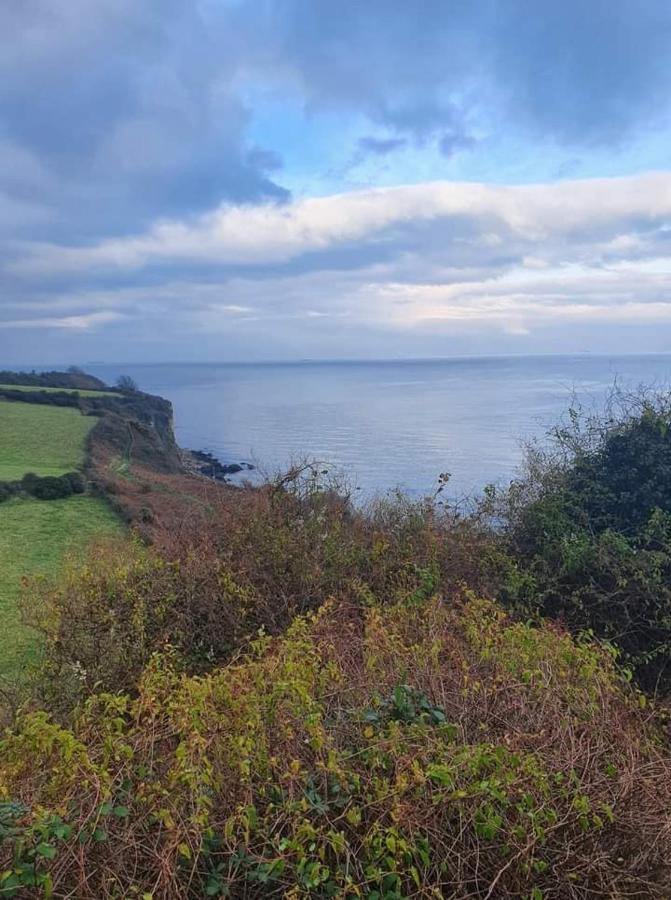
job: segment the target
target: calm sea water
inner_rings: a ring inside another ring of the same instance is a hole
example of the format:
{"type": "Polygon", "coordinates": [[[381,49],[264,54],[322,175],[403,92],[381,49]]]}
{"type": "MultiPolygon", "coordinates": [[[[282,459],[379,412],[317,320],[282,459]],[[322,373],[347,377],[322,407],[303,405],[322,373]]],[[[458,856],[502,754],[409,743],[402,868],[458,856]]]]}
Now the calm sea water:
{"type": "Polygon", "coordinates": [[[451,472],[450,494],[458,496],[479,491],[487,483],[509,481],[521,459],[521,440],[544,434],[567,410],[573,393],[590,406],[599,405],[616,379],[622,386],[671,385],[671,356],[582,356],[475,358],[429,361],[357,362],[274,364],[183,364],[92,366],[86,368],[110,382],[123,372],[132,376],[143,390],[165,396],[174,404],[177,441],[184,447],[211,451],[224,462],[251,461],[271,472],[288,466],[291,461],[307,455],[344,471],[365,494],[399,487],[417,496],[434,490],[439,473],[451,472]]]}

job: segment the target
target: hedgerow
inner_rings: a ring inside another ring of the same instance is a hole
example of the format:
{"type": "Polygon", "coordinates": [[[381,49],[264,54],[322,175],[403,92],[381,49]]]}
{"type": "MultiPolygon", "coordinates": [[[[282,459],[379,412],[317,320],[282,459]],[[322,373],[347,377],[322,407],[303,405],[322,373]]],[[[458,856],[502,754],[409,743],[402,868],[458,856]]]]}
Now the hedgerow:
{"type": "Polygon", "coordinates": [[[451,607],[434,597],[384,606],[329,602],[317,613],[296,619],[282,638],[259,637],[244,656],[207,675],[193,676],[180,671],[170,650],[154,656],[142,674],[136,695],[103,693],[91,695],[70,728],[59,726],[43,712],[24,715],[0,743],[1,890],[9,897],[32,885],[32,893],[80,897],[337,897],[574,898],[626,896],[667,897],[671,888],[671,764],[646,701],[619,678],[608,649],[575,641],[560,629],[512,622],[492,602],[472,599],[451,607]]]}

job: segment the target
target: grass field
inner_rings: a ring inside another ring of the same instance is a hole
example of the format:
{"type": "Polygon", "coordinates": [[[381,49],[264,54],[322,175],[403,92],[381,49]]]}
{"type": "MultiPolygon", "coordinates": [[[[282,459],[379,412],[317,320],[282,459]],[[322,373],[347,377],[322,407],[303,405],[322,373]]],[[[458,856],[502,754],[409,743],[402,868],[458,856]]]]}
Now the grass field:
{"type": "MultiPolygon", "coordinates": [[[[16,602],[23,576],[55,572],[66,554],[83,549],[95,535],[121,531],[122,525],[108,505],[99,498],[83,495],[65,499],[45,502],[29,498],[17,498],[0,504],[0,622],[2,626],[0,641],[0,676],[17,675],[36,649],[36,637],[21,624],[16,602]]],[[[57,475],[77,469],[83,463],[85,438],[97,421],[95,417],[85,417],[76,409],[0,400],[0,480],[19,480],[27,471],[41,475],[57,475]]]]}
{"type": "Polygon", "coordinates": [[[84,416],[76,409],[0,400],[0,480],[20,480],[26,472],[33,472],[39,475],[59,475],[78,468],[82,463],[85,437],[97,421],[95,417],[84,416]]]}
{"type": "Polygon", "coordinates": [[[23,385],[0,384],[0,390],[10,390],[24,392],[33,392],[37,391],[49,393],[75,393],[87,397],[114,396],[119,396],[118,392],[99,390],[83,390],[71,388],[59,388],[23,385]]]}
{"type": "Polygon", "coordinates": [[[31,499],[15,499],[0,505],[0,621],[2,625],[2,637],[0,641],[0,676],[17,675],[25,663],[30,660],[37,647],[36,636],[22,625],[17,609],[16,603],[22,579],[26,575],[46,574],[56,572],[66,554],[83,551],[90,540],[96,536],[121,532],[122,524],[108,505],[101,499],[85,495],[47,502],[31,499]]]}

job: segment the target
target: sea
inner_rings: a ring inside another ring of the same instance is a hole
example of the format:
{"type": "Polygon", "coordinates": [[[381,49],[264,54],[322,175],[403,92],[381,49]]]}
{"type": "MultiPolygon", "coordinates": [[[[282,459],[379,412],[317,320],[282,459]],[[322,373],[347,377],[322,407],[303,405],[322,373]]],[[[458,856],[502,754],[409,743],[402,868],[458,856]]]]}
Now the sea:
{"type": "Polygon", "coordinates": [[[643,386],[665,389],[671,385],[671,355],[596,355],[584,353],[571,355],[460,358],[421,360],[260,363],[185,363],[89,365],[85,368],[112,384],[121,373],[131,376],[142,390],[163,396],[174,404],[176,438],[181,446],[210,452],[224,463],[245,462],[256,467],[239,477],[254,479],[274,476],[302,459],[310,459],[346,480],[352,489],[367,498],[399,489],[417,498],[434,492],[441,473],[449,473],[448,496],[455,499],[479,494],[487,483],[506,484],[514,477],[522,460],[524,445],[531,440],[545,441],[549,432],[576,402],[592,412],[602,408],[615,384],[625,391],[643,386]]]}

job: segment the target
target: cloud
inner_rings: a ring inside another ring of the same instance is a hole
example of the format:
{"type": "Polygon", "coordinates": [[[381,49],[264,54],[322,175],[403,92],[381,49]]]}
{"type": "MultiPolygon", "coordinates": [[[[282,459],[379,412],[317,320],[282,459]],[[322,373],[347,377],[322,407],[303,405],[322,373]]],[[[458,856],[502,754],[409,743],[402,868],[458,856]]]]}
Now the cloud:
{"type": "Polygon", "coordinates": [[[251,207],[225,206],[195,220],[160,223],[143,235],[84,248],[43,246],[14,261],[14,276],[23,316],[10,315],[8,327],[61,328],[123,327],[136,341],[161,339],[176,345],[232,347],[305,346],[326,349],[381,346],[433,347],[436,342],[487,338],[494,348],[509,340],[536,349],[539,334],[574,349],[577,334],[583,344],[629,328],[657,328],[660,341],[671,319],[671,172],[628,177],[521,186],[495,186],[458,182],[403,186],[251,207]],[[109,287],[91,289],[91,282],[112,277],[109,287]],[[55,288],[62,277],[69,279],[66,292],[55,288]],[[350,244],[357,248],[353,256],[342,255],[350,244]]]}
{"type": "Polygon", "coordinates": [[[3,124],[1,140],[23,159],[20,172],[12,165],[0,168],[0,192],[30,189],[51,207],[53,228],[76,235],[123,232],[130,222],[145,223],[161,215],[186,213],[208,207],[226,198],[242,202],[288,195],[268,174],[281,164],[277,150],[251,145],[246,136],[250,113],[235,90],[235,76],[248,57],[231,19],[232,13],[223,7],[210,22],[199,4],[152,0],[86,3],[81,0],[27,0],[21,4],[0,4],[0,113],[3,124]]]}
{"type": "Polygon", "coordinates": [[[88,330],[117,321],[123,318],[122,314],[114,311],[102,311],[85,314],[61,317],[51,317],[11,320],[0,320],[0,329],[41,329],[88,330]]]}
{"type": "Polygon", "coordinates": [[[545,328],[571,345],[577,333],[598,342],[608,331],[667,322],[667,261],[671,254],[671,173],[638,174],[664,163],[671,126],[671,5],[664,0],[569,0],[553,5],[524,0],[425,0],[415,5],[389,0],[236,0],[232,2],[165,0],[24,0],[0,5],[0,319],[3,358],[31,353],[54,333],[85,355],[143,352],[144,342],[158,353],[228,353],[227,335],[248,353],[326,353],[433,352],[455,334],[492,335],[490,347],[530,347],[545,328]],[[627,177],[549,182],[558,172],[588,175],[605,171],[627,177]]]}
{"type": "Polygon", "coordinates": [[[448,133],[467,137],[473,116],[498,129],[517,124],[545,137],[583,146],[622,139],[643,123],[669,115],[668,89],[671,76],[667,63],[671,40],[671,7],[663,0],[573,0],[540,6],[533,0],[484,0],[480,2],[425,0],[418,7],[389,0],[342,0],[337,5],[327,0],[269,0],[258,19],[275,63],[299,84],[311,109],[354,108],[399,134],[421,139],[448,133]]]}
{"type": "Polygon", "coordinates": [[[392,152],[405,146],[407,141],[403,138],[396,137],[380,138],[372,136],[364,136],[358,140],[358,147],[361,152],[365,154],[372,154],[381,156],[385,156],[392,152]]]}
{"type": "Polygon", "coordinates": [[[444,156],[449,158],[461,151],[471,149],[476,146],[477,141],[469,135],[464,135],[452,132],[448,132],[441,137],[438,143],[439,149],[444,156]]]}
{"type": "Polygon", "coordinates": [[[38,0],[0,4],[0,119],[0,200],[38,241],[66,235],[80,241],[135,232],[159,218],[196,215],[222,202],[249,203],[289,199],[282,182],[284,152],[299,153],[304,140],[334,112],[343,118],[332,164],[346,172],[355,121],[359,149],[382,156],[402,147],[432,145],[447,158],[479,146],[483,134],[512,139],[521,128],[534,139],[562,141],[581,148],[618,142],[669,120],[671,90],[671,6],[663,0],[573,0],[540,8],[529,0],[482,0],[475,2],[425,0],[420,9],[393,1],[269,0],[265,3],[184,3],[179,0],[38,0]],[[289,99],[306,112],[301,132],[283,130],[281,104],[289,99]],[[257,109],[248,85],[272,97],[269,108],[257,109]],[[369,136],[370,127],[382,128],[381,135],[369,136]]]}
{"type": "Polygon", "coordinates": [[[456,252],[467,256],[470,246],[481,257],[496,257],[521,244],[537,255],[540,247],[555,256],[565,242],[572,245],[571,255],[579,257],[598,241],[600,254],[615,258],[622,252],[642,251],[669,233],[667,225],[671,220],[671,173],[653,173],[616,179],[597,179],[524,186],[496,186],[463,182],[444,182],[360,191],[326,197],[310,198],[279,205],[223,206],[192,221],[162,221],[142,235],[104,241],[91,247],[34,246],[7,267],[15,274],[36,276],[104,270],[128,270],[179,263],[268,266],[353,243],[368,247],[374,256],[377,246],[392,245],[399,250],[417,244],[417,231],[426,250],[439,238],[444,258],[456,252]]]}

